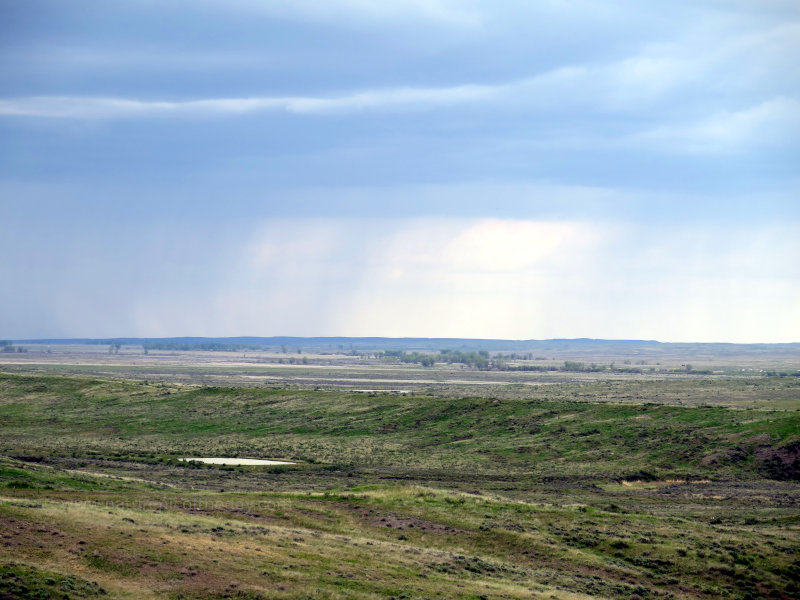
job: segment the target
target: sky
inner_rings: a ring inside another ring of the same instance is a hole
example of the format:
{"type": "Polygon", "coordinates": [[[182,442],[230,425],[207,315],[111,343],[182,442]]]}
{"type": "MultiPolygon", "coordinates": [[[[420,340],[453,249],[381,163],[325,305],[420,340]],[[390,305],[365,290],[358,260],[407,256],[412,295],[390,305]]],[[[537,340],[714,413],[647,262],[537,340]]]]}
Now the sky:
{"type": "Polygon", "coordinates": [[[583,337],[694,342],[800,342],[800,23],[800,4],[793,0],[678,0],[671,2],[556,0],[134,0],[0,0],[0,338],[212,336],[249,335],[439,337],[530,339],[583,337]]]}

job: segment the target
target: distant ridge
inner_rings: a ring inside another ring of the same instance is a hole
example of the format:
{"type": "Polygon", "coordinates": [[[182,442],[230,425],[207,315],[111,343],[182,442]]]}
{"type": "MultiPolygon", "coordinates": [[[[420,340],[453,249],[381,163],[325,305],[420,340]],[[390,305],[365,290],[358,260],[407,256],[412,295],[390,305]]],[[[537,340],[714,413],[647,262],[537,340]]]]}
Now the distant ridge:
{"type": "Polygon", "coordinates": [[[568,338],[513,340],[468,338],[382,337],[316,337],[282,336],[265,337],[249,336],[221,337],[181,336],[176,337],[61,338],[25,339],[12,341],[17,344],[48,344],[53,345],[76,344],[110,344],[133,345],[167,343],[197,345],[220,344],[279,349],[284,346],[292,349],[319,350],[383,350],[387,349],[418,350],[465,349],[472,350],[507,351],[590,350],[600,347],[611,352],[615,346],[630,351],[635,347],[643,353],[652,352],[676,351],[715,352],[800,351],[800,343],[698,343],[660,342],[656,340],[615,340],[588,338],[568,338]]]}

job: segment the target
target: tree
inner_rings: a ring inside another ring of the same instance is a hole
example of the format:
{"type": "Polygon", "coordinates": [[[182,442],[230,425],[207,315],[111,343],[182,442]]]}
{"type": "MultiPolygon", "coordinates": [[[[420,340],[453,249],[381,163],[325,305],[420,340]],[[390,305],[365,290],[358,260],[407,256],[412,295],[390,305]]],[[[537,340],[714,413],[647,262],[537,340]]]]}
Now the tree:
{"type": "Polygon", "coordinates": [[[564,361],[564,371],[583,371],[586,365],[582,362],[574,361],[564,361]]]}

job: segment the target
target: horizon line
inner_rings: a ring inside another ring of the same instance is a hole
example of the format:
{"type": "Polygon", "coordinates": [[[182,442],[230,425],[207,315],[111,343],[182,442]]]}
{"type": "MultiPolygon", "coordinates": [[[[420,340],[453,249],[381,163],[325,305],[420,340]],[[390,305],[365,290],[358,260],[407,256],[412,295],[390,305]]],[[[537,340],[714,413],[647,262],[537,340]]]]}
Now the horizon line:
{"type": "Polygon", "coordinates": [[[800,341],[786,342],[739,342],[717,341],[706,342],[690,341],[664,341],[653,339],[621,338],[597,338],[587,337],[565,338],[485,338],[463,337],[399,336],[302,336],[282,335],[264,336],[243,335],[239,336],[158,336],[71,337],[37,338],[5,338],[10,342],[20,344],[57,343],[108,343],[125,341],[139,342],[174,340],[316,340],[407,341],[438,341],[497,342],[526,343],[540,342],[592,342],[621,343],[707,345],[800,345],[800,341]]]}

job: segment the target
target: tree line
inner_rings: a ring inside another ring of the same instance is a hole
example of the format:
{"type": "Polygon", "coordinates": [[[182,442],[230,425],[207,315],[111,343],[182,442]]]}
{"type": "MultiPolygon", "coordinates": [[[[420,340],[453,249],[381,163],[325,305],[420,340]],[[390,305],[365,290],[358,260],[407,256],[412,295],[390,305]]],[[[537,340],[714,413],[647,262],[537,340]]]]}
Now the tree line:
{"type": "Polygon", "coordinates": [[[15,352],[19,353],[23,353],[29,351],[21,346],[14,346],[12,340],[0,340],[0,352],[9,353],[15,352]]]}
{"type": "Polygon", "coordinates": [[[259,350],[265,350],[264,347],[255,345],[234,343],[210,342],[181,342],[159,341],[157,342],[145,342],[143,345],[145,351],[154,350],[183,351],[223,351],[236,352],[248,350],[252,351],[259,350]]]}

